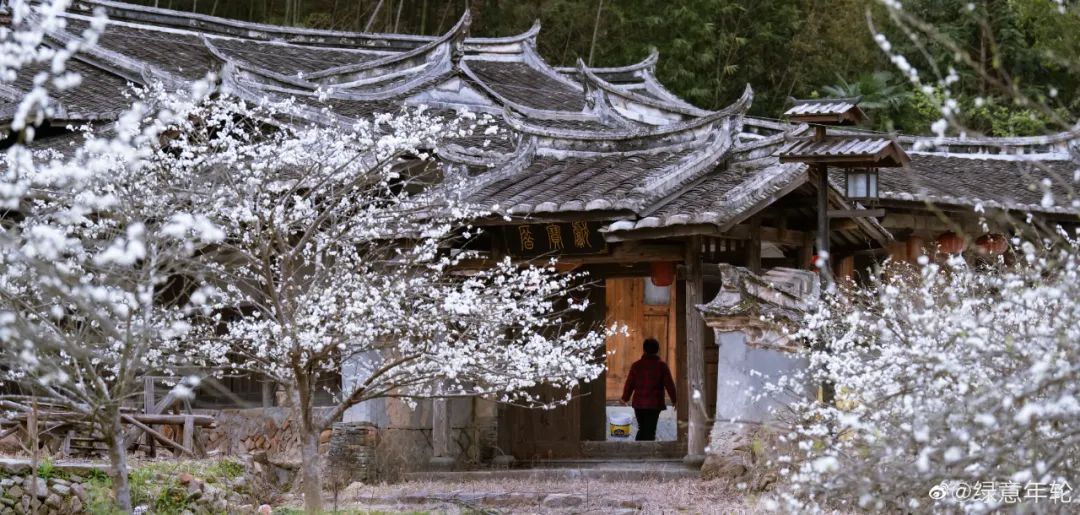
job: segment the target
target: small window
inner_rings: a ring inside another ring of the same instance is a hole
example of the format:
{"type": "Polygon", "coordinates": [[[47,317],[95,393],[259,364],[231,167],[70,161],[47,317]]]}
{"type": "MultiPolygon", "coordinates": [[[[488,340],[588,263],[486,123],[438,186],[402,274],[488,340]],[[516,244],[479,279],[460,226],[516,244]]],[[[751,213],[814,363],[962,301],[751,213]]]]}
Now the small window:
{"type": "Polygon", "coordinates": [[[645,278],[644,300],[646,305],[662,305],[666,306],[670,303],[671,293],[671,286],[657,286],[653,284],[651,278],[645,278]]]}

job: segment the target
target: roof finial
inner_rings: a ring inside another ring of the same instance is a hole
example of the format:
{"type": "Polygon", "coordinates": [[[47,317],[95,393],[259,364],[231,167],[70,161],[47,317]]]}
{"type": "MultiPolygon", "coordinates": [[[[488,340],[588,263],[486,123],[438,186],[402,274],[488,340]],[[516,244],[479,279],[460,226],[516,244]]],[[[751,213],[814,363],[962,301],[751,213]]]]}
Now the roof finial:
{"type": "Polygon", "coordinates": [[[451,59],[455,67],[465,55],[465,41],[469,34],[471,23],[471,13],[470,9],[466,8],[461,18],[451,30],[452,35],[450,39],[451,49],[451,59]]]}

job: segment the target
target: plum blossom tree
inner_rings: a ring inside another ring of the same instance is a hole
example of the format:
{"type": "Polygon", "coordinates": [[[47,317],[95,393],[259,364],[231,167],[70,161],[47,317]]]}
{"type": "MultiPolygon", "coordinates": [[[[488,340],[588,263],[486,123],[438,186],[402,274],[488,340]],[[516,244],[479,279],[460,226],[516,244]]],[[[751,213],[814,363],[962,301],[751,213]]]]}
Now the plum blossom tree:
{"type": "Polygon", "coordinates": [[[192,348],[184,336],[192,329],[189,320],[198,307],[187,300],[162,295],[169,278],[182,274],[196,247],[222,238],[221,231],[175,209],[180,205],[158,203],[168,192],[151,190],[146,165],[161,131],[176,111],[168,105],[171,101],[195,102],[205,94],[205,83],[196,84],[193,90],[154,105],[138,101],[115,125],[61,139],[65,145],[49,150],[30,146],[37,130],[54,110],[54,93],[79,85],[80,76],[65,71],[65,62],[73,53],[94,42],[101,29],[101,14],[81,38],[59,49],[44,44],[45,31],[65,24],[61,14],[68,2],[27,2],[16,0],[4,3],[13,22],[0,30],[0,80],[30,89],[12,110],[13,145],[7,151],[0,178],[3,231],[0,244],[0,380],[35,395],[47,396],[52,404],[81,415],[98,429],[108,447],[116,504],[125,511],[131,511],[126,452],[130,439],[123,429],[121,407],[142,389],[139,374],[201,364],[193,357],[210,354],[207,348],[192,348]]]}
{"type": "MultiPolygon", "coordinates": [[[[1000,511],[1072,513],[1080,452],[1080,350],[1078,346],[1080,249],[1075,221],[1065,230],[1029,213],[975,210],[988,220],[1013,229],[1010,259],[922,259],[915,267],[888,265],[882,275],[871,273],[866,286],[836,285],[791,335],[808,342],[803,352],[810,365],[806,371],[789,375],[758,394],[784,399],[787,409],[776,412],[782,427],[772,464],[785,480],[768,500],[769,506],[797,513],[832,511],[983,513],[1000,511]],[[806,384],[832,384],[836,391],[835,403],[827,404],[787,394],[806,384]]],[[[1074,125],[1054,111],[1053,100],[1025,94],[1000,66],[987,67],[973,51],[895,0],[879,0],[885,20],[867,14],[876,44],[904,77],[934,100],[941,118],[931,126],[936,138],[918,141],[915,151],[944,143],[947,131],[962,139],[975,132],[966,129],[961,104],[951,92],[963,73],[981,78],[995,93],[1042,114],[1062,128],[1074,125]],[[906,38],[891,41],[883,29],[906,38]]],[[[1042,208],[1080,204],[1075,194],[1080,175],[1060,177],[1031,160],[1047,173],[1030,188],[1043,192],[1042,208]]],[[[988,30],[993,12],[987,5],[968,3],[962,15],[988,30]]],[[[976,108],[986,101],[976,97],[976,108]]]]}
{"type": "Polygon", "coordinates": [[[1075,233],[1037,243],[1015,240],[1019,262],[970,265],[958,257],[935,263],[924,258],[919,269],[875,279],[868,287],[841,289],[825,297],[797,334],[811,342],[806,351],[811,364],[805,375],[792,375],[772,387],[774,394],[795,383],[832,381],[838,396],[834,406],[805,399],[793,400],[791,426],[782,438],[790,450],[776,460],[789,481],[776,496],[790,512],[818,511],[832,508],[883,511],[985,512],[1018,509],[1025,493],[1035,485],[1045,494],[1038,509],[1067,512],[1080,477],[1076,474],[1080,452],[1080,339],[1080,281],[1080,260],[1075,233]]]}
{"type": "Polygon", "coordinates": [[[481,132],[497,137],[487,118],[464,113],[441,117],[420,108],[340,127],[302,121],[321,118],[291,102],[252,104],[224,96],[186,113],[167,131],[172,139],[158,151],[154,168],[165,183],[196,198],[202,216],[226,235],[222,241],[202,251],[203,276],[217,288],[209,302],[217,311],[199,339],[227,346],[237,369],[258,373],[286,388],[302,435],[303,479],[306,509],[313,513],[322,507],[318,435],[352,405],[379,397],[416,398],[481,395],[527,404],[559,402],[530,395],[528,388],[546,383],[569,391],[582,380],[596,378],[603,369],[594,352],[603,344],[604,332],[576,325],[572,313],[586,308],[572,296],[581,286],[580,275],[558,274],[552,266],[519,266],[506,260],[468,271],[461,265],[480,256],[468,246],[479,232],[468,220],[488,213],[455,199],[461,178],[432,160],[444,140],[481,132]],[[316,393],[347,362],[359,371],[325,412],[315,409],[316,393]]]}

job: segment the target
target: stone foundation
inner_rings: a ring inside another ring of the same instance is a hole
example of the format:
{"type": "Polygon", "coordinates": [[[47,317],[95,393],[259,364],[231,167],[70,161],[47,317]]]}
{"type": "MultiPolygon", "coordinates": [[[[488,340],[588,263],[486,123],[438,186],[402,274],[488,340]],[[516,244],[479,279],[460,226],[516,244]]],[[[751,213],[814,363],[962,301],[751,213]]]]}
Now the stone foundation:
{"type": "MultiPolygon", "coordinates": [[[[200,431],[200,440],[205,450],[209,453],[217,452],[222,455],[243,456],[261,452],[276,460],[294,460],[300,457],[300,434],[297,425],[291,416],[293,411],[288,408],[271,407],[264,408],[212,410],[197,410],[197,412],[214,416],[217,423],[217,428],[200,431]]],[[[328,449],[332,431],[328,428],[320,436],[320,453],[325,454],[328,449]]],[[[327,413],[331,408],[317,408],[317,414],[327,413]]]]}

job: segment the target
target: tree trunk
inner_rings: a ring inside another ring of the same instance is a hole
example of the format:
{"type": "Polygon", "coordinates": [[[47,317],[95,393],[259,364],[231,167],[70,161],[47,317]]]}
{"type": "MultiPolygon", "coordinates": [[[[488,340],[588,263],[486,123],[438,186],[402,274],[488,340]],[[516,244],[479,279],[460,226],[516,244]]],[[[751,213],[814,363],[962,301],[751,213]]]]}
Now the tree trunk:
{"type": "Polygon", "coordinates": [[[126,442],[123,427],[121,423],[119,410],[108,417],[109,426],[102,431],[110,435],[107,439],[109,457],[111,468],[111,475],[116,506],[125,513],[132,513],[132,507],[130,487],[128,479],[129,475],[126,460],[126,442]]]}
{"type": "Polygon", "coordinates": [[[305,512],[310,515],[314,515],[322,512],[321,460],[319,453],[319,430],[309,426],[305,428],[302,436],[301,455],[302,463],[301,467],[305,512]]]}

